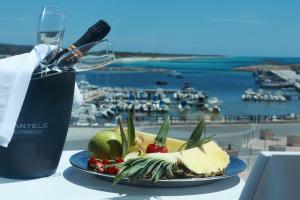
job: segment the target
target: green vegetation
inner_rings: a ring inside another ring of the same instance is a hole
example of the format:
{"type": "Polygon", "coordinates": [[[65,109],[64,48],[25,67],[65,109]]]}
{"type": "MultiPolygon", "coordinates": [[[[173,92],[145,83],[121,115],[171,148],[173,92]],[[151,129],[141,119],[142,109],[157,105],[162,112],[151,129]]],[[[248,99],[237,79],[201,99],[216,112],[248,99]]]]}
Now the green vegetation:
{"type": "Polygon", "coordinates": [[[21,45],[5,44],[0,44],[0,55],[15,55],[25,53],[30,51],[33,47],[32,45],[21,45]]]}
{"type": "MultiPolygon", "coordinates": [[[[154,58],[165,57],[174,57],[191,56],[195,56],[200,57],[198,56],[205,57],[224,57],[221,55],[207,55],[187,54],[179,54],[161,53],[141,52],[134,52],[120,51],[116,51],[114,52],[117,58],[132,57],[150,57],[154,58]]],[[[4,44],[0,44],[0,55],[14,55],[29,52],[33,47],[33,45],[24,45],[4,44]]]]}

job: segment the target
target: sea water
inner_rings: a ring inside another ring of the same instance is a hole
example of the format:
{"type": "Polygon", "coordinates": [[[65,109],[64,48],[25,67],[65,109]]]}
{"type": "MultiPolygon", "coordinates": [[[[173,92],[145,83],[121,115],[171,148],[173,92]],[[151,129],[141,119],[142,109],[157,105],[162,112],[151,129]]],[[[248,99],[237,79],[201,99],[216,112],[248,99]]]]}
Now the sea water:
{"type": "Polygon", "coordinates": [[[275,115],[293,113],[300,113],[300,100],[296,99],[284,102],[246,102],[241,100],[241,96],[246,89],[251,88],[258,91],[259,87],[255,82],[251,72],[239,72],[232,70],[236,67],[253,65],[273,62],[274,63],[289,64],[300,63],[300,58],[273,58],[251,57],[221,57],[219,58],[206,58],[190,60],[158,61],[140,61],[116,63],[111,66],[124,67],[135,67],[162,68],[170,70],[174,70],[182,74],[183,78],[179,79],[166,73],[156,72],[129,72],[119,71],[121,72],[99,71],[96,70],[80,74],[77,79],[84,79],[93,84],[103,87],[123,87],[148,88],[181,89],[185,83],[189,83],[193,88],[207,92],[209,97],[215,96],[224,102],[221,107],[222,114],[229,115],[275,115]],[[166,81],[167,85],[155,85],[158,80],[166,81]]]}

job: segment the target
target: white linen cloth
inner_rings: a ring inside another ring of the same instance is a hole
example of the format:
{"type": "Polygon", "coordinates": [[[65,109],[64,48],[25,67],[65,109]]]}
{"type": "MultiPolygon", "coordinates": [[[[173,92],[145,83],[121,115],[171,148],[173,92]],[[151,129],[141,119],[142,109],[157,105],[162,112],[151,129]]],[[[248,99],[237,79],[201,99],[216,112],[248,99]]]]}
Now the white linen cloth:
{"type": "MultiPolygon", "coordinates": [[[[32,74],[34,70],[45,57],[52,51],[54,47],[47,45],[41,44],[36,46],[35,46],[31,52],[2,59],[0,59],[0,146],[7,147],[13,135],[15,126],[24,101],[31,78],[32,74]]],[[[81,101],[80,96],[80,92],[76,91],[76,98],[74,98],[75,104],[72,105],[79,105],[81,101]]],[[[79,89],[77,88],[75,91],[79,89]]]]}
{"type": "Polygon", "coordinates": [[[113,187],[111,182],[104,180],[97,176],[79,170],[74,167],[72,167],[69,161],[70,157],[80,151],[63,151],[58,167],[55,174],[49,177],[23,181],[0,178],[0,183],[1,199],[6,200],[55,200],[114,200],[138,200],[142,199],[153,200],[237,200],[244,186],[244,181],[237,176],[225,179],[209,184],[191,187],[173,188],[138,187],[119,184],[113,187]]]}
{"type": "Polygon", "coordinates": [[[300,152],[262,152],[257,159],[253,168],[247,180],[244,188],[240,197],[240,200],[294,200],[298,200],[300,196],[300,170],[300,152]]]}

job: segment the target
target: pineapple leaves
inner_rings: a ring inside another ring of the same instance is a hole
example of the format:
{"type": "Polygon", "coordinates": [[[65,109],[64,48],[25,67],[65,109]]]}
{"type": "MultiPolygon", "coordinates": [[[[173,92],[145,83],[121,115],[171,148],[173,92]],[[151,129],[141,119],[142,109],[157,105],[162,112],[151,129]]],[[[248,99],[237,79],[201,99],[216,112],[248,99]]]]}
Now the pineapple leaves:
{"type": "Polygon", "coordinates": [[[118,121],[120,129],[120,131],[122,142],[122,157],[126,157],[125,156],[128,152],[129,148],[125,133],[122,125],[121,119],[118,120],[118,121]]]}
{"type": "Polygon", "coordinates": [[[168,135],[170,124],[170,119],[168,115],[164,120],[163,124],[161,126],[157,135],[155,139],[155,144],[161,147],[164,146],[165,143],[168,135]]]}
{"type": "Polygon", "coordinates": [[[160,179],[164,177],[168,178],[172,177],[173,173],[172,171],[174,167],[175,164],[165,160],[149,158],[142,157],[131,159],[130,159],[126,161],[120,171],[115,178],[112,185],[116,185],[118,182],[127,177],[133,180],[144,179],[149,180],[152,182],[156,182],[160,179]]]}
{"type": "Polygon", "coordinates": [[[201,138],[204,130],[205,128],[205,121],[202,119],[192,133],[190,137],[178,150],[179,151],[180,151],[184,148],[185,150],[193,148],[198,146],[199,147],[200,147],[205,144],[213,140],[214,135],[210,136],[206,138],[201,138]]]}
{"type": "Polygon", "coordinates": [[[133,119],[133,112],[134,111],[130,110],[128,112],[128,148],[129,148],[135,145],[135,131],[133,119]]]}
{"type": "Polygon", "coordinates": [[[133,120],[133,115],[132,111],[129,111],[128,116],[128,126],[127,139],[126,137],[124,129],[122,125],[122,122],[120,118],[119,117],[118,121],[120,132],[121,137],[122,141],[122,157],[125,157],[129,150],[132,146],[135,146],[135,130],[133,120]]]}
{"type": "Polygon", "coordinates": [[[203,145],[211,141],[212,141],[212,140],[215,135],[211,135],[213,136],[210,136],[206,138],[200,139],[200,141],[198,145],[199,146],[203,145]]]}
{"type": "Polygon", "coordinates": [[[191,135],[189,139],[188,139],[186,143],[185,150],[198,146],[203,132],[205,127],[205,123],[203,119],[202,119],[195,129],[194,130],[191,135]]]}

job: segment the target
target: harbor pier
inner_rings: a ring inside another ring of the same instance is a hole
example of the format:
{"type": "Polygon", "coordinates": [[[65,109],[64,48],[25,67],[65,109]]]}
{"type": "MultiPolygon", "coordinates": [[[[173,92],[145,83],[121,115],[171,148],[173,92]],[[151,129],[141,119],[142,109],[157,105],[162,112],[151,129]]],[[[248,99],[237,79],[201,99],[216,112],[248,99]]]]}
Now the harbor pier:
{"type": "Polygon", "coordinates": [[[300,92],[300,75],[298,75],[295,71],[289,70],[270,70],[271,73],[286,81],[295,87],[296,90],[300,92]]]}

